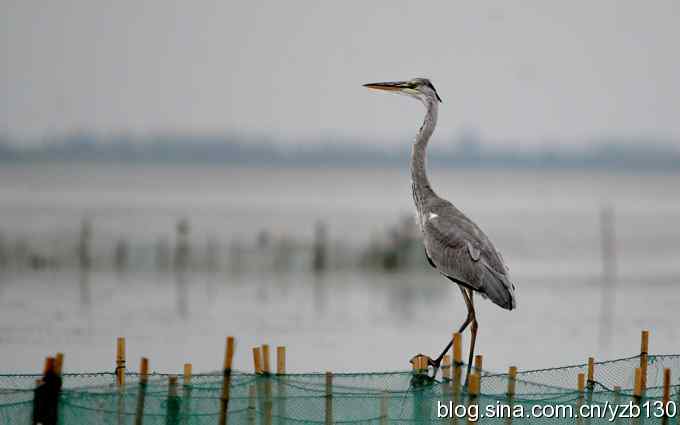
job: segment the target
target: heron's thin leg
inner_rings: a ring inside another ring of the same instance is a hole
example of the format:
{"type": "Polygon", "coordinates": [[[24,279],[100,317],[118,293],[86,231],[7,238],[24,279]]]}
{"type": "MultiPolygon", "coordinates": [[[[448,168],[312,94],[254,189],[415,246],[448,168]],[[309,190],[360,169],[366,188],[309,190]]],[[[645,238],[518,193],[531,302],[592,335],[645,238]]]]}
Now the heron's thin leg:
{"type": "MultiPolygon", "coordinates": [[[[478,328],[478,324],[475,313],[473,299],[473,295],[474,295],[472,290],[468,290],[469,296],[469,307],[472,314],[471,339],[469,355],[468,360],[467,370],[465,383],[465,387],[467,387],[471,370],[471,366],[473,361],[474,351],[477,333],[478,328]]],[[[478,372],[481,373],[481,371],[478,372]]]]}
{"type": "MultiPolygon", "coordinates": [[[[459,329],[457,333],[462,333],[473,320],[473,312],[470,300],[469,301],[468,295],[464,287],[459,285],[459,290],[460,288],[462,294],[468,311],[467,316],[465,320],[459,329]]],[[[453,340],[450,340],[448,344],[437,358],[434,360],[432,365],[437,369],[439,366],[443,358],[451,347],[453,343],[453,340]]]]}

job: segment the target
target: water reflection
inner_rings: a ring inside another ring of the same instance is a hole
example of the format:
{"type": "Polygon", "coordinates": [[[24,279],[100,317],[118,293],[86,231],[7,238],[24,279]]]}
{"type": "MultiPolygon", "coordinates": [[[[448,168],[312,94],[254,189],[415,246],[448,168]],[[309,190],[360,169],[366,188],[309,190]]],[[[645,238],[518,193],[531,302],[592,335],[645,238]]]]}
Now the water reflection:
{"type": "MultiPolygon", "coordinates": [[[[24,274],[3,274],[0,314],[4,358],[10,370],[34,370],[44,353],[57,348],[78,357],[80,370],[111,367],[107,356],[117,335],[126,335],[137,351],[152,356],[159,369],[174,367],[192,359],[198,371],[218,368],[224,335],[234,333],[245,348],[264,343],[287,345],[291,350],[291,370],[376,370],[403,369],[414,353],[435,354],[466,315],[458,290],[435,273],[369,273],[328,271],[317,273],[199,273],[188,269],[159,274],[129,270],[123,286],[114,272],[82,270],[76,274],[56,272],[47,284],[44,277],[30,279],[24,274]],[[39,351],[37,359],[25,359],[21,353],[39,351]],[[31,335],[40,335],[38,345],[31,335]]],[[[512,362],[526,368],[581,362],[590,355],[605,358],[597,350],[598,297],[587,296],[593,288],[585,279],[547,286],[544,281],[522,278],[521,305],[511,313],[477,297],[477,308],[482,326],[478,342],[489,368],[505,369],[512,362]],[[569,344],[564,343],[564,335],[569,335],[569,344]]],[[[611,356],[623,356],[635,351],[641,326],[653,330],[654,351],[678,351],[673,345],[674,323],[669,320],[680,300],[680,287],[658,283],[654,292],[644,291],[645,285],[620,283],[616,306],[612,308],[611,356]]],[[[241,351],[238,367],[250,370],[249,358],[241,351]]]]}

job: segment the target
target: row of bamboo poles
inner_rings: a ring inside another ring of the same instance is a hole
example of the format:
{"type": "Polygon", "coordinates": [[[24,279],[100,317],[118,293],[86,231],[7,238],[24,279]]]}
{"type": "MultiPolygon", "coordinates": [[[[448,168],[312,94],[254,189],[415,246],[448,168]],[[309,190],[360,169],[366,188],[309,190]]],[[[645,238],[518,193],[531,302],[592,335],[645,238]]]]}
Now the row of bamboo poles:
{"type": "Polygon", "coordinates": [[[116,240],[110,254],[95,250],[93,226],[91,220],[83,218],[77,239],[72,240],[60,240],[47,244],[21,237],[9,242],[0,231],[0,269],[32,270],[77,268],[81,270],[113,270],[120,272],[150,266],[149,261],[139,260],[135,263],[133,259],[146,258],[151,259],[152,265],[158,271],[177,271],[194,270],[217,271],[225,268],[237,270],[249,254],[257,253],[259,257],[263,257],[261,266],[268,265],[277,270],[290,268],[300,261],[294,260],[293,255],[303,256],[302,263],[313,271],[323,271],[329,267],[329,252],[332,241],[328,237],[327,225],[323,222],[317,222],[314,228],[312,241],[290,236],[280,236],[265,230],[259,231],[252,242],[242,242],[237,240],[221,241],[214,237],[208,237],[204,244],[198,244],[190,239],[191,227],[187,218],[178,220],[175,227],[174,244],[168,237],[160,237],[152,247],[143,242],[121,237],[116,240]],[[72,243],[74,249],[64,249],[72,243]]]}
{"type": "MultiPolygon", "coordinates": [[[[483,355],[476,355],[466,390],[463,386],[462,334],[453,333],[453,363],[449,355],[444,356],[442,364],[442,382],[445,394],[450,395],[455,406],[467,399],[468,405],[476,404],[481,392],[481,379],[483,372],[483,355]]],[[[36,381],[33,414],[33,424],[56,425],[58,416],[58,404],[64,357],[63,352],[46,359],[42,378],[36,381]]],[[[253,370],[258,379],[248,390],[248,424],[255,424],[258,409],[256,400],[260,400],[260,410],[263,423],[268,425],[272,424],[273,413],[272,380],[268,379],[272,374],[269,344],[252,348],[253,370]]],[[[181,418],[188,418],[191,395],[192,363],[185,363],[183,371],[183,398],[178,397],[178,378],[175,374],[168,377],[166,425],[181,425],[181,418]]],[[[219,425],[226,425],[228,421],[232,367],[235,347],[233,337],[227,337],[223,369],[223,381],[220,399],[219,425]]],[[[639,404],[643,399],[647,386],[649,332],[645,330],[641,335],[639,367],[635,368],[633,394],[635,402],[639,404]]],[[[115,379],[118,396],[118,424],[124,423],[123,395],[125,390],[126,367],[125,338],[117,338],[115,379]]],[[[595,389],[595,358],[589,357],[587,364],[587,372],[577,374],[577,409],[585,402],[591,403],[595,389]]],[[[139,379],[134,424],[143,425],[145,399],[149,376],[149,359],[142,357],[140,363],[139,379]]],[[[325,425],[334,424],[333,401],[333,372],[325,372],[325,425]]],[[[515,400],[517,379],[517,367],[511,365],[508,370],[506,401],[511,410],[515,400]]],[[[424,356],[417,356],[412,360],[414,377],[428,375],[428,359],[424,356]]],[[[276,376],[286,375],[286,348],[279,345],[276,349],[276,376]]],[[[663,406],[667,406],[670,401],[671,370],[665,367],[663,374],[663,406]]],[[[388,410],[389,392],[385,390],[380,401],[380,424],[385,425],[389,422],[388,410]]],[[[285,400],[286,390],[283,380],[276,380],[278,399],[285,400]]],[[[286,403],[278,402],[276,416],[286,417],[286,403]]],[[[614,404],[618,404],[622,388],[614,386],[614,404]]],[[[422,407],[414,396],[414,411],[417,416],[422,407]]],[[[506,425],[512,424],[512,417],[506,419],[506,425]]],[[[667,415],[662,422],[667,423],[667,415]]]]}
{"type": "MultiPolygon", "coordinates": [[[[461,383],[464,363],[462,361],[462,334],[455,332],[453,336],[453,365],[449,355],[445,355],[442,360],[442,379],[445,383],[444,390],[452,396],[455,406],[461,401],[461,383]]],[[[639,360],[639,367],[634,368],[634,376],[633,397],[635,403],[640,404],[647,389],[649,341],[649,331],[644,329],[641,333],[641,340],[639,360]]],[[[580,409],[584,402],[592,403],[593,395],[597,381],[595,379],[595,357],[589,357],[587,363],[587,373],[577,373],[577,409],[580,409]]],[[[468,405],[476,403],[481,391],[481,378],[483,371],[483,355],[476,355],[469,379],[467,391],[468,405]]],[[[517,374],[517,366],[509,366],[507,376],[506,402],[511,411],[516,394],[517,374]]],[[[663,368],[663,379],[662,406],[666,409],[670,402],[671,372],[670,368],[663,368]]],[[[414,374],[427,377],[428,371],[428,357],[420,355],[414,358],[412,362],[414,374]]],[[[619,404],[621,393],[621,386],[614,386],[614,404],[619,404]]],[[[663,424],[668,423],[668,413],[667,409],[662,419],[663,424]]],[[[512,420],[511,416],[506,420],[506,424],[510,424],[512,420]]]]}

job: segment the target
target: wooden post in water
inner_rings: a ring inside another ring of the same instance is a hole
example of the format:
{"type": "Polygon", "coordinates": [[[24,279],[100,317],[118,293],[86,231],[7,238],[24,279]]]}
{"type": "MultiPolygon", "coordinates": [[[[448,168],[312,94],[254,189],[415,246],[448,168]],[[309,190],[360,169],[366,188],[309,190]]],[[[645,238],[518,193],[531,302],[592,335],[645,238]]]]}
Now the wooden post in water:
{"type": "Polygon", "coordinates": [[[648,356],[649,331],[644,329],[641,333],[641,343],[640,358],[641,380],[641,395],[643,395],[646,390],[647,380],[648,356]]]}
{"type": "Polygon", "coordinates": [[[173,375],[169,377],[168,384],[168,393],[166,413],[166,425],[179,425],[180,401],[177,390],[177,376],[173,375]]]}
{"type": "Polygon", "coordinates": [[[148,380],[148,359],[142,356],[140,363],[140,371],[139,390],[138,394],[136,410],[135,415],[135,425],[143,425],[144,411],[145,398],[148,380]]]}
{"type": "Polygon", "coordinates": [[[268,375],[270,374],[270,354],[269,345],[264,343],[261,347],[262,361],[263,359],[262,366],[262,370],[263,374],[268,375]]]}
{"type": "Polygon", "coordinates": [[[664,414],[662,420],[662,424],[665,425],[668,423],[669,413],[670,394],[671,372],[670,368],[664,368],[663,389],[662,405],[664,410],[664,414]]]}
{"type": "Polygon", "coordinates": [[[443,357],[442,362],[441,371],[442,369],[442,377],[444,381],[450,381],[451,379],[451,358],[448,354],[443,357]]]}
{"type": "Polygon", "coordinates": [[[516,383],[517,367],[515,366],[510,366],[508,370],[507,394],[509,400],[513,400],[516,390],[516,383]]]}
{"type": "Polygon", "coordinates": [[[275,372],[279,375],[284,375],[286,372],[286,347],[284,346],[278,346],[277,349],[277,372],[275,372]]]}
{"type": "Polygon", "coordinates": [[[192,388],[191,384],[192,376],[192,363],[185,363],[183,369],[183,401],[182,416],[184,425],[188,425],[190,421],[191,409],[191,398],[192,388]]]}
{"type": "Polygon", "coordinates": [[[54,357],[47,357],[44,364],[44,370],[42,379],[36,381],[37,386],[34,391],[33,412],[32,424],[57,425],[58,419],[58,410],[59,394],[61,387],[61,378],[56,372],[56,361],[54,357]]]}
{"type": "Polygon", "coordinates": [[[61,376],[62,374],[63,368],[64,354],[60,352],[57,352],[55,358],[55,363],[54,370],[57,375],[61,376]]]}
{"type": "MultiPolygon", "coordinates": [[[[452,368],[451,372],[452,374],[451,384],[452,394],[452,400],[454,408],[460,403],[460,399],[462,372],[462,335],[455,331],[452,335],[453,344],[452,351],[453,351],[452,368]]],[[[459,419],[454,415],[452,415],[450,423],[453,425],[457,425],[459,419]]]]}
{"type": "Polygon", "coordinates": [[[78,247],[78,255],[79,265],[82,270],[88,270],[91,268],[92,264],[91,245],[92,229],[91,221],[87,218],[83,218],[81,224],[78,247]]]}
{"type": "MultiPolygon", "coordinates": [[[[457,332],[453,334],[453,357],[452,384],[454,396],[455,395],[459,394],[461,382],[462,372],[462,335],[457,332]]],[[[454,403],[458,402],[454,399],[454,403]]]]}
{"type": "Polygon", "coordinates": [[[320,272],[326,269],[327,264],[326,256],[327,234],[326,227],[324,222],[319,221],[315,224],[313,249],[312,270],[315,272],[320,272]]]}
{"type": "Polygon", "coordinates": [[[125,337],[117,337],[116,366],[116,384],[119,389],[124,386],[125,382],[126,359],[125,346],[125,337]]]}
{"type": "Polygon", "coordinates": [[[260,347],[252,347],[254,373],[258,375],[262,374],[261,357],[261,351],[260,347]]]}
{"type": "Polygon", "coordinates": [[[333,400],[332,389],[333,375],[331,371],[327,371],[325,375],[325,425],[333,425],[333,400]]]}
{"type": "Polygon", "coordinates": [[[286,372],[286,350],[285,346],[278,346],[276,350],[277,358],[276,357],[277,368],[276,372],[277,376],[277,416],[283,421],[287,414],[286,401],[286,393],[285,378],[284,376],[286,372]]]}
{"type": "Polygon", "coordinates": [[[123,412],[124,404],[124,396],[125,378],[126,368],[125,337],[117,337],[116,364],[116,368],[115,370],[116,374],[117,396],[117,424],[122,425],[124,418],[123,412]]]}
{"type": "Polygon", "coordinates": [[[228,407],[230,395],[231,371],[233,362],[234,348],[234,337],[228,336],[226,344],[226,350],[223,369],[223,384],[221,396],[221,405],[219,421],[219,425],[227,425],[228,407]]]}
{"type": "Polygon", "coordinates": [[[423,355],[419,355],[413,358],[413,369],[416,374],[424,373],[425,372],[426,373],[428,365],[427,357],[423,355]]]}
{"type": "Polygon", "coordinates": [[[474,359],[474,367],[479,375],[481,376],[483,372],[482,373],[483,367],[483,357],[480,353],[480,355],[476,355],[474,359]]]}
{"type": "Polygon", "coordinates": [[[507,394],[507,403],[510,409],[510,413],[506,419],[505,417],[505,425],[512,425],[512,413],[515,393],[516,391],[516,382],[517,368],[514,366],[510,366],[508,371],[507,394]]]}
{"type": "MultiPolygon", "coordinates": [[[[577,377],[577,389],[578,393],[577,406],[577,412],[579,412],[584,402],[585,384],[586,377],[584,373],[579,373],[577,377]]],[[[576,420],[576,424],[582,424],[584,419],[579,415],[576,420]]]]}
{"type": "Polygon", "coordinates": [[[587,390],[588,388],[587,400],[588,404],[592,404],[593,395],[595,382],[594,379],[594,357],[589,357],[587,364],[587,390]]]}
{"type": "Polygon", "coordinates": [[[174,258],[174,264],[175,270],[179,270],[182,271],[187,269],[190,264],[190,253],[189,238],[190,225],[188,219],[184,218],[177,222],[176,229],[176,244],[174,258]]]}
{"type": "Polygon", "coordinates": [[[635,368],[634,381],[634,390],[633,394],[637,401],[638,402],[640,401],[642,394],[642,372],[641,368],[635,368]]]}

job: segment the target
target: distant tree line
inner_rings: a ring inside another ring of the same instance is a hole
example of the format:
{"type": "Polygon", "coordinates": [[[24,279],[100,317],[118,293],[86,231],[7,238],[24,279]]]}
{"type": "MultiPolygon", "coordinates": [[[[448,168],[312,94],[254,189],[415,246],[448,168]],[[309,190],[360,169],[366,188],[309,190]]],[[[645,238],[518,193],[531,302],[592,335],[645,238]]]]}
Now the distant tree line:
{"type": "MultiPolygon", "coordinates": [[[[370,141],[344,140],[321,141],[314,143],[276,142],[262,138],[230,135],[219,136],[175,135],[141,137],[113,136],[105,137],[87,133],[78,133],[52,140],[48,143],[26,146],[0,137],[0,162],[7,163],[33,161],[98,161],[184,163],[190,162],[248,164],[273,164],[297,166],[332,165],[403,165],[410,155],[410,145],[386,148],[370,141]]],[[[666,170],[680,170],[680,150],[677,143],[658,141],[608,141],[587,145],[584,149],[565,148],[563,144],[547,145],[534,150],[518,149],[512,144],[488,145],[475,138],[461,138],[448,144],[432,145],[428,161],[436,166],[500,167],[593,168],[607,167],[633,169],[666,170]]]]}

